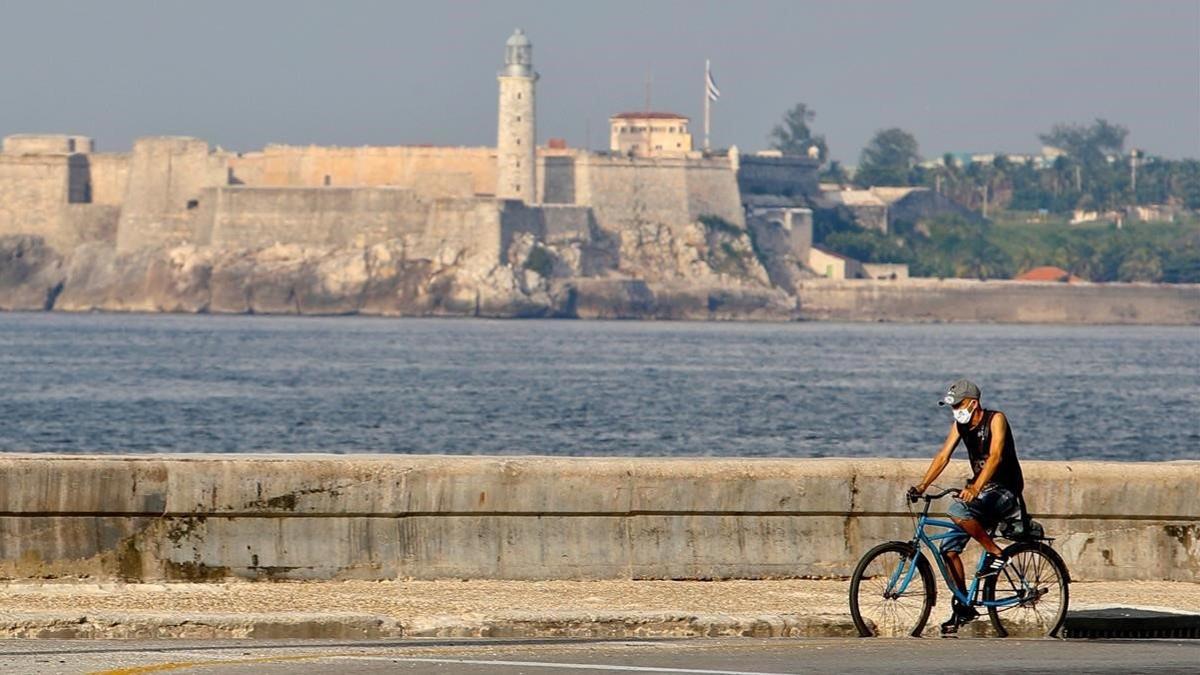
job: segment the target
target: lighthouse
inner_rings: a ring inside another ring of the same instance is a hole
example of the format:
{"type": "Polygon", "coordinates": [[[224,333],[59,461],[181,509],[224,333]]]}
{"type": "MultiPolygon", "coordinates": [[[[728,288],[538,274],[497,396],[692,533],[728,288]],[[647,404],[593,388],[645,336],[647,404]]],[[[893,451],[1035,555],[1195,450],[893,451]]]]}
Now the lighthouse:
{"type": "Polygon", "coordinates": [[[507,39],[504,68],[498,75],[499,88],[496,198],[518,200],[532,204],[536,198],[536,160],[535,85],[538,78],[532,63],[532,43],[520,28],[507,39]]]}

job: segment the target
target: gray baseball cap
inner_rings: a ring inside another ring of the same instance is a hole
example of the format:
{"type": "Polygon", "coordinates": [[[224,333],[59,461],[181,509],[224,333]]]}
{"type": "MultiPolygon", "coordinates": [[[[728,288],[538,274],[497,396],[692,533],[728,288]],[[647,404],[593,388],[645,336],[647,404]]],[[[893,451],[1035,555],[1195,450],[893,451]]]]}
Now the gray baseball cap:
{"type": "Polygon", "coordinates": [[[978,386],[972,382],[966,379],[959,379],[950,385],[946,393],[938,402],[939,406],[949,405],[953,406],[958,404],[966,398],[981,399],[981,392],[978,386]]]}

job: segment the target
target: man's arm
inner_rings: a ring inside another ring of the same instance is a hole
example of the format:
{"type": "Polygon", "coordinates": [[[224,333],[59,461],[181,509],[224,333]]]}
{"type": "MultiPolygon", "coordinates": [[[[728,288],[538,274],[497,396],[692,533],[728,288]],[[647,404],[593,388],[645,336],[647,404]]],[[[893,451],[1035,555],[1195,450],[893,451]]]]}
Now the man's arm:
{"type": "Polygon", "coordinates": [[[962,491],[959,497],[965,501],[971,501],[990,480],[997,470],[1002,458],[1005,441],[1005,432],[1006,426],[1004,414],[997,411],[992,417],[990,425],[991,429],[991,444],[988,457],[975,480],[962,491]]]}
{"type": "Polygon", "coordinates": [[[948,434],[942,446],[935,456],[921,481],[913,488],[917,494],[923,493],[948,465],[952,454],[959,441],[959,436],[956,424],[951,423],[948,434]]]}

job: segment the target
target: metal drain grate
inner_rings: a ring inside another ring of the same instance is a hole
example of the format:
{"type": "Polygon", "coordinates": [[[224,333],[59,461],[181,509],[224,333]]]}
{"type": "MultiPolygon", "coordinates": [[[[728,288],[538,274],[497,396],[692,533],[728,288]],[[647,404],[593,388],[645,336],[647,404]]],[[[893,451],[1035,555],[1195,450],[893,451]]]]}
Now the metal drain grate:
{"type": "Polygon", "coordinates": [[[1112,608],[1070,612],[1063,623],[1062,636],[1069,639],[1200,639],[1200,614],[1182,614],[1130,608],[1112,608]]]}

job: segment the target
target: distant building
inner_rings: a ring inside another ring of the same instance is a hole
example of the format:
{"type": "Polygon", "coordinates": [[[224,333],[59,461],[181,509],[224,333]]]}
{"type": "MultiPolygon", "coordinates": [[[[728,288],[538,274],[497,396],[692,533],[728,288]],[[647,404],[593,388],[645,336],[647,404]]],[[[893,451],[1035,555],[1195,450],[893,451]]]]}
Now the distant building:
{"type": "Polygon", "coordinates": [[[1072,283],[1082,281],[1082,279],[1061,268],[1054,266],[1040,266],[1027,271],[1015,277],[1016,281],[1045,282],[1057,282],[1072,283]]]}
{"type": "Polygon", "coordinates": [[[1154,204],[1150,205],[1136,205],[1127,208],[1128,214],[1130,220],[1136,220],[1148,222],[1154,221],[1161,222],[1174,222],[1176,217],[1175,209],[1170,206],[1162,204],[1154,204]]]}
{"type": "Polygon", "coordinates": [[[819,195],[812,200],[816,208],[846,210],[859,226],[888,234],[893,232],[897,222],[902,221],[913,224],[942,216],[956,216],[975,221],[979,216],[937,192],[924,187],[873,187],[865,189],[844,188],[835,184],[821,184],[819,195]]]}
{"type": "Polygon", "coordinates": [[[688,130],[689,118],[685,116],[667,112],[626,112],[610,116],[610,150],[615,153],[641,157],[681,157],[692,151],[692,136],[688,130]]]}
{"type": "Polygon", "coordinates": [[[888,224],[888,203],[872,189],[845,189],[835,188],[832,192],[822,194],[823,198],[831,204],[844,207],[852,213],[856,222],[862,227],[887,233],[889,229],[888,224]]]}
{"type": "Polygon", "coordinates": [[[1036,169],[1042,169],[1051,166],[1058,157],[1064,154],[1062,150],[1049,146],[1044,146],[1039,154],[991,152],[982,153],[978,152],[948,152],[920,163],[920,167],[935,168],[946,165],[946,157],[949,157],[955,166],[964,168],[972,164],[993,164],[998,157],[1004,157],[1010,164],[1025,164],[1031,162],[1036,169]]]}
{"type": "Polygon", "coordinates": [[[814,246],[809,249],[808,267],[820,275],[830,279],[851,279],[864,277],[862,263],[846,256],[814,246]]]}

